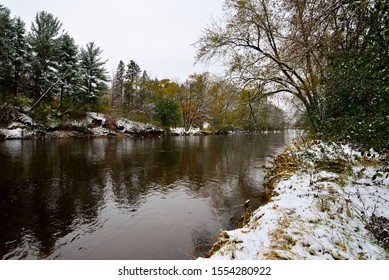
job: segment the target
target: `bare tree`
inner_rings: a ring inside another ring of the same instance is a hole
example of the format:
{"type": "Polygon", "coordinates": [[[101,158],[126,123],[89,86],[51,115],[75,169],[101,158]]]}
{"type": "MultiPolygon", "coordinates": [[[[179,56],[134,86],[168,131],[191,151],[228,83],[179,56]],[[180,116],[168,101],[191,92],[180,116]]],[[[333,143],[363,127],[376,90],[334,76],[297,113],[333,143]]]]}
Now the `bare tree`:
{"type": "Polygon", "coordinates": [[[320,95],[320,81],[325,61],[323,54],[326,45],[332,35],[334,14],[336,14],[339,7],[337,1],[325,0],[312,1],[305,0],[225,0],[225,16],[222,23],[213,22],[211,26],[205,29],[197,44],[197,59],[201,61],[216,58],[222,58],[228,62],[231,74],[237,74],[244,86],[256,89],[259,96],[265,97],[282,92],[290,93],[301,101],[308,115],[312,117],[311,124],[314,128],[318,128],[317,107],[317,101],[320,95]]]}

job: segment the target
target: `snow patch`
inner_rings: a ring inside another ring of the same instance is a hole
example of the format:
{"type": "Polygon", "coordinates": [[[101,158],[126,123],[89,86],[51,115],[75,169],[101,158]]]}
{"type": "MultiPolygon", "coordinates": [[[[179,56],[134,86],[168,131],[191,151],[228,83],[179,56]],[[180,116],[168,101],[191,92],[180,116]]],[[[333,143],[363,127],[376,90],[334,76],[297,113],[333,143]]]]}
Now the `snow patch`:
{"type": "Polygon", "coordinates": [[[130,134],[135,133],[139,133],[143,132],[146,133],[151,132],[158,131],[162,132],[162,130],[153,125],[149,124],[146,124],[129,120],[127,119],[121,119],[117,121],[117,127],[122,133],[126,133],[130,134]]]}
{"type": "Polygon", "coordinates": [[[19,120],[20,121],[25,124],[30,126],[35,125],[36,125],[36,124],[31,117],[26,114],[22,113],[20,113],[18,118],[19,120]]]}
{"type": "Polygon", "coordinates": [[[31,129],[19,127],[14,127],[10,129],[0,129],[0,136],[1,134],[4,138],[5,139],[21,139],[30,137],[34,135],[34,131],[31,130],[31,129]]]}
{"type": "Polygon", "coordinates": [[[177,128],[171,128],[170,131],[172,134],[179,135],[198,135],[202,133],[201,129],[199,128],[192,127],[188,130],[187,130],[183,127],[179,127],[177,128]]]}
{"type": "Polygon", "coordinates": [[[93,124],[93,121],[98,121],[102,124],[100,125],[104,125],[106,121],[105,115],[103,114],[98,113],[94,112],[88,112],[86,118],[87,123],[89,124],[93,124]]]}
{"type": "Polygon", "coordinates": [[[115,134],[115,133],[108,129],[101,127],[96,127],[98,128],[93,128],[91,129],[91,133],[96,136],[106,136],[110,134],[115,134]]]}
{"type": "Polygon", "coordinates": [[[4,135],[5,139],[18,139],[22,138],[23,134],[23,129],[21,128],[17,128],[13,129],[0,129],[1,134],[4,135]]]}

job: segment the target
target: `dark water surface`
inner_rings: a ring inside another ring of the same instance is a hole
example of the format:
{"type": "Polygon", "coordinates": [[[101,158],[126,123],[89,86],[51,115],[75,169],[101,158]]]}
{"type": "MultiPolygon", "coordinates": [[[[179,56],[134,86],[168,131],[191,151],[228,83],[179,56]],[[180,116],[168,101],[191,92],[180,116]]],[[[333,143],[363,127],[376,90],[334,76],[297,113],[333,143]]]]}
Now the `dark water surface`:
{"type": "Polygon", "coordinates": [[[190,259],[200,255],[213,243],[220,229],[231,229],[244,211],[243,204],[249,198],[252,202],[252,208],[264,203],[262,184],[264,174],[260,167],[265,163],[265,156],[282,150],[284,146],[293,140],[294,134],[289,132],[276,134],[190,137],[173,137],[158,139],[83,139],[40,141],[29,141],[9,140],[0,142],[0,258],[8,259],[190,259]]]}

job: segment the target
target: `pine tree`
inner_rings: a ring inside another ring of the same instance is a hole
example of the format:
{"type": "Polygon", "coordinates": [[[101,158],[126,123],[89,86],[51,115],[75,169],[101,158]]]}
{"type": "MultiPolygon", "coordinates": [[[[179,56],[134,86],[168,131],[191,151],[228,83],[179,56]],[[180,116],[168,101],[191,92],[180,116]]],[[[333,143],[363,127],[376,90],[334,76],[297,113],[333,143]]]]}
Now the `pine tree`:
{"type": "Polygon", "coordinates": [[[150,86],[151,80],[146,70],[144,70],[140,79],[138,95],[137,102],[137,107],[141,114],[145,115],[150,108],[147,106],[151,99],[152,91],[151,93],[150,86]]]}
{"type": "Polygon", "coordinates": [[[125,74],[125,66],[124,62],[120,60],[115,74],[113,78],[112,93],[112,103],[113,107],[117,107],[122,104],[123,104],[124,86],[125,74]]]}
{"type": "Polygon", "coordinates": [[[127,66],[127,70],[125,76],[126,79],[125,84],[125,104],[127,108],[131,111],[134,109],[134,100],[136,92],[137,86],[137,84],[139,80],[139,76],[141,72],[141,70],[139,66],[135,61],[131,60],[130,59],[130,63],[127,66]]]}
{"type": "Polygon", "coordinates": [[[19,93],[22,81],[22,77],[26,74],[28,52],[28,48],[25,33],[25,23],[19,18],[10,18],[10,10],[1,5],[0,6],[0,96],[9,97],[15,96],[19,93]]]}
{"type": "Polygon", "coordinates": [[[15,96],[24,92],[27,77],[26,76],[29,69],[29,57],[30,55],[26,35],[25,23],[19,18],[15,18],[13,22],[13,37],[12,44],[13,50],[11,59],[12,61],[12,76],[13,80],[12,87],[12,92],[15,96]]]}
{"type": "Polygon", "coordinates": [[[10,92],[11,78],[10,74],[11,70],[11,59],[13,51],[12,47],[13,27],[12,20],[10,16],[10,10],[2,5],[0,5],[0,97],[6,97],[10,92]]]}
{"type": "Polygon", "coordinates": [[[60,37],[59,41],[58,66],[59,71],[64,74],[61,80],[60,89],[60,98],[62,108],[64,100],[69,105],[74,102],[77,94],[80,90],[80,86],[79,69],[78,63],[79,53],[78,48],[75,43],[74,39],[66,33],[60,37]]]}
{"type": "Polygon", "coordinates": [[[98,47],[92,42],[87,44],[85,49],[81,47],[80,60],[80,65],[82,78],[83,92],[82,96],[80,96],[80,100],[84,102],[91,103],[95,102],[99,96],[106,87],[106,83],[108,80],[105,67],[104,69],[105,61],[101,61],[101,56],[102,50],[98,47]]]}
{"type": "Polygon", "coordinates": [[[58,73],[58,59],[59,61],[58,53],[60,42],[60,32],[62,24],[58,19],[51,14],[46,12],[40,12],[36,15],[35,20],[32,24],[31,31],[28,37],[29,42],[32,52],[32,66],[34,86],[32,96],[37,97],[47,94],[47,90],[53,91],[54,89],[53,85],[58,81],[58,75],[62,75],[64,73],[58,73]]]}

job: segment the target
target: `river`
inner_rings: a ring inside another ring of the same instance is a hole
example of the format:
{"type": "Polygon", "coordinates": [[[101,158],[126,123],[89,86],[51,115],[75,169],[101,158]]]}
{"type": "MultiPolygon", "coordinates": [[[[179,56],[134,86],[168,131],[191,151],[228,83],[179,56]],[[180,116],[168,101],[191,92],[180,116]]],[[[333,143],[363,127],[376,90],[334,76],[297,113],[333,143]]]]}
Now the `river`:
{"type": "Polygon", "coordinates": [[[201,255],[210,248],[221,229],[233,229],[246,209],[242,206],[248,198],[253,209],[266,202],[262,184],[265,170],[261,169],[267,156],[279,152],[296,136],[293,132],[247,135],[170,137],[149,139],[119,138],[43,140],[8,140],[0,142],[0,258],[5,259],[27,259],[106,260],[131,259],[146,260],[193,259],[201,255]]]}

